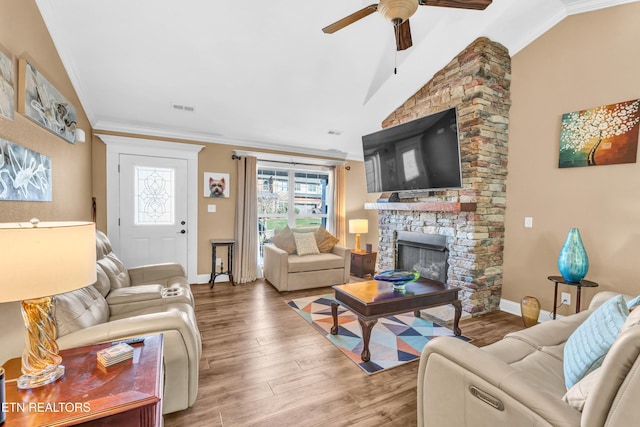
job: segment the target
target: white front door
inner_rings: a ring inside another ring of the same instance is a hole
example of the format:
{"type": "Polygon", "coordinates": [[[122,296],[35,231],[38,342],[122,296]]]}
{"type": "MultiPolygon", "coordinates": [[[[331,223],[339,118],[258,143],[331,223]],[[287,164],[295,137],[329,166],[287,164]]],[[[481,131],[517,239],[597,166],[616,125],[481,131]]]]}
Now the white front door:
{"type": "Polygon", "coordinates": [[[120,196],[119,211],[119,256],[125,265],[130,267],[154,263],[175,262],[180,263],[187,271],[187,234],[189,230],[187,194],[187,160],[171,158],[124,154],[120,154],[119,159],[120,170],[119,177],[120,196]]]}

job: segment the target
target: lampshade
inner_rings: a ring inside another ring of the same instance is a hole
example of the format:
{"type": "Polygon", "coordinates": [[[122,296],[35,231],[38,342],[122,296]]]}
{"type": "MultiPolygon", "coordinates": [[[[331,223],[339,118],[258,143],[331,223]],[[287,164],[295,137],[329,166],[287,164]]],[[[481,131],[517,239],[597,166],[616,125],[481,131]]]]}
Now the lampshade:
{"type": "Polygon", "coordinates": [[[90,285],[96,281],[95,224],[85,222],[49,222],[41,223],[36,218],[27,223],[0,224],[0,302],[22,301],[21,311],[25,326],[25,348],[23,352],[21,368],[23,375],[17,379],[18,389],[30,389],[54,382],[64,375],[65,370],[58,352],[55,321],[52,315],[53,296],[90,285]]]}
{"type": "Polygon", "coordinates": [[[368,220],[366,219],[352,219],[354,220],[349,220],[349,233],[368,233],[368,220]]]}
{"type": "Polygon", "coordinates": [[[418,0],[380,0],[378,7],[378,12],[386,19],[392,22],[397,23],[395,22],[402,23],[415,13],[418,7],[418,0]]]}
{"type": "Polygon", "coordinates": [[[88,222],[36,222],[35,226],[30,223],[8,223],[0,224],[0,302],[22,301],[67,292],[95,283],[96,277],[95,224],[88,222]]]}

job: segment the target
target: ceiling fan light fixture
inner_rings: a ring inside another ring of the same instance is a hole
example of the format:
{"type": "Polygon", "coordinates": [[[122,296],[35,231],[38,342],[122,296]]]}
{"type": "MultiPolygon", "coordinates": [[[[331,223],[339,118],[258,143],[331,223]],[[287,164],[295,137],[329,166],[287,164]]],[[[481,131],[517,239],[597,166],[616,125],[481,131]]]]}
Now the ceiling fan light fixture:
{"type": "Polygon", "coordinates": [[[411,17],[416,11],[419,4],[418,0],[380,0],[378,7],[378,11],[385,19],[394,23],[394,25],[399,25],[411,17]]]}

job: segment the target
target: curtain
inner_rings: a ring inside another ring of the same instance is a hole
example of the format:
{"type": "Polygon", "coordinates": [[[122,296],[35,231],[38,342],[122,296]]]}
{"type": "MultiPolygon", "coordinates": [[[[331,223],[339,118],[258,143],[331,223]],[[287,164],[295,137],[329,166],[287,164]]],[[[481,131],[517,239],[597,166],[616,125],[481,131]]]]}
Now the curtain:
{"type": "Polygon", "coordinates": [[[346,167],[341,165],[335,166],[335,181],[336,185],[335,198],[335,235],[339,240],[341,245],[346,246],[346,167]]]}
{"type": "Polygon", "coordinates": [[[246,156],[238,160],[237,198],[235,234],[236,244],[236,257],[233,275],[237,283],[246,283],[256,280],[257,270],[258,237],[257,220],[257,157],[246,156]]]}

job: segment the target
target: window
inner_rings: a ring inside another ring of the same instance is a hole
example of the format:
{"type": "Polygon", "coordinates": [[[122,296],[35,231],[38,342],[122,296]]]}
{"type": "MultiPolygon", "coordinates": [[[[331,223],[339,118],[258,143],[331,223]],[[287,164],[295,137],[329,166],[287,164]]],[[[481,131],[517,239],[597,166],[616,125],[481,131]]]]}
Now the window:
{"type": "Polygon", "coordinates": [[[333,232],[333,202],[334,198],[333,181],[333,169],[328,167],[304,165],[294,165],[263,162],[258,162],[258,224],[260,256],[262,255],[262,247],[274,235],[275,231],[288,225],[292,228],[297,227],[312,227],[321,225],[333,232]],[[288,190],[293,187],[293,192],[288,190]]]}

